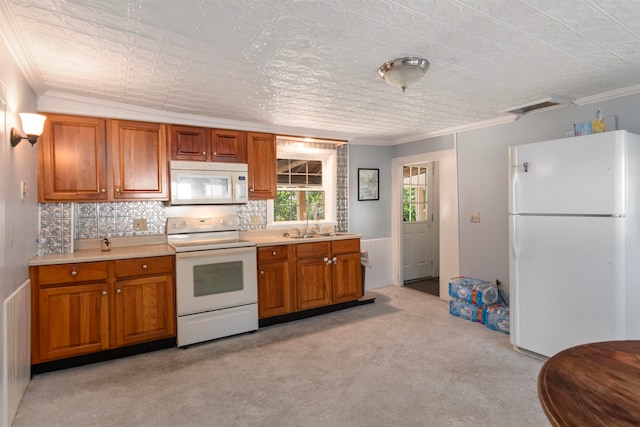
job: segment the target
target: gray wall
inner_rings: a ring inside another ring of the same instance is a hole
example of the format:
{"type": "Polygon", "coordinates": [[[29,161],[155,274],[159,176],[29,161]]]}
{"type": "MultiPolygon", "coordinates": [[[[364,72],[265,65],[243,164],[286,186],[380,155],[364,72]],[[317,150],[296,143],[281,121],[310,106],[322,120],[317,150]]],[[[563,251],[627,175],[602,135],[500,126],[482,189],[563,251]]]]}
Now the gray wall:
{"type": "MultiPolygon", "coordinates": [[[[5,357],[3,347],[5,326],[3,309],[5,300],[28,279],[28,260],[36,253],[37,221],[37,175],[37,146],[32,147],[25,139],[17,147],[12,148],[9,143],[9,134],[12,127],[22,130],[18,112],[36,112],[36,97],[13,58],[5,43],[0,41],[0,98],[4,101],[0,103],[0,332],[0,365],[0,381],[9,385],[6,396],[4,388],[0,389],[0,406],[9,406],[7,413],[0,411],[0,424],[11,423],[14,416],[14,408],[9,397],[23,392],[21,385],[29,380],[20,374],[26,372],[21,368],[29,364],[29,358],[5,357]],[[20,182],[26,183],[27,192],[24,201],[20,196],[20,182]],[[18,378],[14,377],[9,378],[10,373],[16,373],[18,378]]],[[[8,336],[28,337],[29,324],[14,326],[10,323],[8,336]]]]}
{"type": "Polygon", "coordinates": [[[355,145],[349,145],[349,231],[361,234],[363,239],[371,239],[391,237],[391,227],[391,147],[387,146],[355,145]],[[358,201],[358,177],[357,172],[358,168],[379,168],[379,201],[358,201]]]}
{"type": "Polygon", "coordinates": [[[28,141],[24,140],[16,147],[12,148],[8,141],[10,129],[15,126],[20,132],[22,130],[18,112],[37,112],[37,99],[11,54],[4,43],[0,43],[0,79],[6,86],[6,135],[3,134],[0,150],[0,205],[0,225],[2,229],[2,236],[0,254],[2,273],[0,277],[5,299],[29,277],[27,264],[29,259],[35,255],[38,228],[37,191],[37,145],[32,147],[28,141]],[[20,197],[20,182],[26,183],[27,193],[24,201],[20,197]]]}
{"type": "MultiPolygon", "coordinates": [[[[492,281],[498,279],[508,287],[508,219],[507,214],[508,182],[508,146],[560,138],[563,138],[565,130],[572,129],[573,123],[592,121],[597,110],[601,109],[605,116],[616,115],[619,120],[619,128],[640,134],[640,94],[583,106],[573,106],[531,114],[511,123],[459,133],[457,137],[457,144],[460,234],[460,271],[462,275],[476,277],[492,281]],[[470,212],[480,212],[481,223],[469,223],[470,212]]],[[[607,120],[608,130],[613,130],[612,122],[607,120]]]]}
{"type": "Polygon", "coordinates": [[[392,157],[395,158],[408,156],[418,154],[454,149],[454,136],[451,134],[412,142],[403,144],[399,144],[392,147],[392,157]]]}

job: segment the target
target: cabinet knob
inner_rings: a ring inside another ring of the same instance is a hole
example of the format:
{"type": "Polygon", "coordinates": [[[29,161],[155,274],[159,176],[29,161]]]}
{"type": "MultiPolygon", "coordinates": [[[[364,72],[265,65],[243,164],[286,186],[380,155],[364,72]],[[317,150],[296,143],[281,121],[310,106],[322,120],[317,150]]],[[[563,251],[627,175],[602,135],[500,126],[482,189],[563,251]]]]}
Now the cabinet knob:
{"type": "Polygon", "coordinates": [[[332,263],[331,259],[330,261],[329,259],[326,263],[327,265],[331,265],[332,263]]]}
{"type": "Polygon", "coordinates": [[[103,188],[100,190],[102,193],[106,193],[106,188],[103,188]]]}
{"type": "Polygon", "coordinates": [[[103,295],[101,296],[106,296],[107,295],[107,291],[105,291],[103,290],[101,294],[103,295]]]}
{"type": "Polygon", "coordinates": [[[72,270],[74,271],[71,271],[71,276],[77,276],[78,272],[76,270],[72,270]]]}
{"type": "Polygon", "coordinates": [[[217,152],[214,152],[213,155],[216,156],[217,154],[217,152]]]}
{"type": "Polygon", "coordinates": [[[264,270],[261,270],[260,273],[262,275],[264,275],[264,270]]]}
{"type": "Polygon", "coordinates": [[[148,265],[144,264],[142,265],[142,269],[144,269],[144,270],[148,269],[148,265]]]}
{"type": "Polygon", "coordinates": [[[332,259],[332,260],[334,263],[337,262],[337,257],[334,256],[332,259]]]}
{"type": "Polygon", "coordinates": [[[117,193],[121,192],[120,191],[120,190],[117,186],[115,189],[116,194],[117,193]]]}
{"type": "Polygon", "coordinates": [[[203,150],[202,155],[206,155],[206,151],[204,151],[203,150]]]}
{"type": "Polygon", "coordinates": [[[273,256],[276,256],[277,254],[276,250],[275,252],[274,250],[272,253],[273,256]]]}
{"type": "MultiPolygon", "coordinates": [[[[122,292],[122,291],[119,287],[116,291],[117,294],[121,294],[122,292]]],[[[106,292],[105,293],[106,295],[106,292]]]]}
{"type": "Polygon", "coordinates": [[[329,258],[328,257],[324,257],[323,261],[327,262],[328,260],[329,262],[329,258]]]}

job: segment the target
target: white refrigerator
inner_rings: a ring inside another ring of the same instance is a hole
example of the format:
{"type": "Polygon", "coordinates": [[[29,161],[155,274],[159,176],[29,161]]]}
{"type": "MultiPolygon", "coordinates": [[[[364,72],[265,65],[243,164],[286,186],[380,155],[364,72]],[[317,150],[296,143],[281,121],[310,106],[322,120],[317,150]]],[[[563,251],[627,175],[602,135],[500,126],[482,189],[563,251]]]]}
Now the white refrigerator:
{"type": "Polygon", "coordinates": [[[627,339],[640,339],[640,175],[640,137],[622,130],[509,147],[510,167],[509,192],[509,225],[511,342],[515,349],[549,358],[564,349],[588,342],[627,339]]]}

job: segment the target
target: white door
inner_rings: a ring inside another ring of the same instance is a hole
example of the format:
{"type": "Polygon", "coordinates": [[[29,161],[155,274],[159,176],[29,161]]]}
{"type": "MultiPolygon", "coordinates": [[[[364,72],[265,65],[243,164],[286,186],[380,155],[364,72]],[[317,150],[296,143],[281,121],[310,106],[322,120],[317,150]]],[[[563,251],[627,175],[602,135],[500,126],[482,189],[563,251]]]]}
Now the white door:
{"type": "Polygon", "coordinates": [[[566,214],[624,214],[625,138],[627,132],[612,132],[522,145],[510,148],[512,167],[510,201],[509,209],[511,213],[566,214]]]}
{"type": "Polygon", "coordinates": [[[625,227],[625,218],[579,216],[510,216],[511,252],[510,271],[511,341],[515,346],[549,357],[566,348],[589,342],[624,339],[625,317],[624,239],[625,227]]]}
{"type": "Polygon", "coordinates": [[[424,164],[408,165],[403,166],[403,236],[402,240],[403,250],[403,280],[407,281],[425,277],[438,277],[439,254],[438,241],[437,174],[437,161],[424,164]]]}

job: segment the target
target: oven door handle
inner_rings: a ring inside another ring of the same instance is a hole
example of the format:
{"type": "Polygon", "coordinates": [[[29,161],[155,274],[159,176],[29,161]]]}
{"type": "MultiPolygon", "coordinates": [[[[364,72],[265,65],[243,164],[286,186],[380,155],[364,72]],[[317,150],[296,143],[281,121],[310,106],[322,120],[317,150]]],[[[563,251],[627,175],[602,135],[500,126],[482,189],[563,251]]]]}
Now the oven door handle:
{"type": "Polygon", "coordinates": [[[186,252],[182,252],[176,253],[176,258],[189,258],[200,257],[208,255],[230,255],[239,254],[256,253],[256,246],[251,246],[249,247],[235,248],[221,249],[207,250],[186,252]]]}

